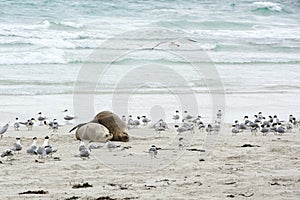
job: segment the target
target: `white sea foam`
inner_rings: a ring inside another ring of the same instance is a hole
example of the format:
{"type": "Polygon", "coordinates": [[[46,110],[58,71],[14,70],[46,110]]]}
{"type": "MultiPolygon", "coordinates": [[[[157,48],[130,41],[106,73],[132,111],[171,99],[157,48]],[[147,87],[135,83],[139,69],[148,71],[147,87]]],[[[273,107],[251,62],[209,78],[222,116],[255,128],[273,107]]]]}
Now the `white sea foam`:
{"type": "Polygon", "coordinates": [[[282,5],[278,3],[269,2],[265,2],[261,1],[259,2],[255,2],[252,4],[256,7],[254,8],[266,8],[272,11],[278,11],[278,12],[282,11],[282,5]]]}
{"type": "Polygon", "coordinates": [[[34,52],[16,52],[0,53],[0,65],[4,65],[25,64],[39,64],[54,63],[58,63],[62,64],[67,63],[64,57],[64,53],[62,50],[56,49],[43,49],[45,50],[41,50],[34,52]]]}

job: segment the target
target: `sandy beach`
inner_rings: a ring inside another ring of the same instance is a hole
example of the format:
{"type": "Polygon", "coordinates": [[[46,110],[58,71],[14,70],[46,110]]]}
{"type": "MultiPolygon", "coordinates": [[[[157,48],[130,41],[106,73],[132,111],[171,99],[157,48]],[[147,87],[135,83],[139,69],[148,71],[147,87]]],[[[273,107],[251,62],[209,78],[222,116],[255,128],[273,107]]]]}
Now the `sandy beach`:
{"type": "Polygon", "coordinates": [[[143,127],[131,130],[131,140],[126,143],[120,143],[121,147],[110,152],[106,147],[92,150],[90,158],[86,160],[73,156],[78,153],[79,142],[68,131],[73,125],[62,126],[56,134],[44,127],[35,126],[32,131],[28,131],[24,128],[19,131],[15,131],[11,127],[0,141],[1,152],[15,143],[15,137],[20,137],[23,148],[20,154],[15,154],[10,161],[1,157],[0,186],[0,193],[1,199],[292,199],[298,199],[300,195],[300,164],[298,155],[300,155],[300,137],[299,130],[279,136],[272,134],[263,137],[260,132],[256,137],[247,131],[232,137],[229,125],[223,125],[220,135],[213,135],[209,137],[217,137],[216,144],[212,149],[205,152],[196,150],[203,150],[206,132],[184,133],[180,136],[172,129],[158,134],[153,130],[147,127],[143,127]],[[49,157],[42,159],[35,155],[28,155],[25,150],[31,145],[32,137],[37,136],[39,145],[41,145],[46,134],[50,136],[51,145],[57,148],[58,152],[49,157]],[[147,152],[152,143],[161,148],[158,152],[157,158],[151,159],[147,152]],[[182,137],[187,145],[182,151],[177,146],[178,137],[182,137]],[[29,191],[41,191],[46,194],[20,194],[29,191]],[[85,184],[91,187],[81,188],[72,188],[77,184],[85,184]],[[240,147],[245,144],[250,144],[256,147],[240,147]]]}

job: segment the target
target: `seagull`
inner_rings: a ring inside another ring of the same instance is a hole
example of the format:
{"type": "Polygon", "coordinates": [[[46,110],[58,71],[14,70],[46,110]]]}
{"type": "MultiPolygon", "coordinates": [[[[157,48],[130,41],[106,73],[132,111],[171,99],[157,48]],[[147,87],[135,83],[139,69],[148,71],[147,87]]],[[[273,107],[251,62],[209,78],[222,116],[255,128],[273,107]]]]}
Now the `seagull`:
{"type": "Polygon", "coordinates": [[[205,130],[207,133],[208,134],[210,135],[212,133],[213,129],[212,125],[210,124],[208,124],[206,129],[205,130]]]}
{"type": "Polygon", "coordinates": [[[162,120],[164,119],[161,119],[156,123],[154,125],[155,132],[156,130],[159,134],[161,131],[166,131],[164,130],[168,129],[168,127],[167,123],[162,120]]]}
{"type": "Polygon", "coordinates": [[[151,120],[146,117],[147,116],[142,116],[143,119],[142,120],[144,126],[147,126],[148,124],[151,120]]]}
{"type": "Polygon", "coordinates": [[[237,127],[233,127],[231,131],[232,131],[232,135],[238,135],[236,134],[241,132],[241,130],[237,127]]]}
{"type": "Polygon", "coordinates": [[[197,124],[199,130],[202,132],[204,131],[205,127],[204,123],[201,121],[200,120],[197,124]]]}
{"type": "Polygon", "coordinates": [[[278,115],[274,115],[273,120],[273,122],[278,124],[279,122],[280,124],[280,121],[277,116],[278,115]]]}
{"type": "Polygon", "coordinates": [[[85,145],[84,141],[82,139],[80,142],[79,149],[79,153],[80,154],[76,155],[82,158],[89,158],[91,152],[91,148],[87,148],[85,145]]]}
{"type": "Polygon", "coordinates": [[[221,119],[222,115],[222,111],[220,110],[218,110],[217,117],[217,119],[221,119]]]}
{"type": "Polygon", "coordinates": [[[34,154],[37,149],[37,137],[34,137],[33,140],[31,147],[28,149],[27,148],[27,153],[30,154],[34,154]]]}
{"type": "Polygon", "coordinates": [[[270,132],[270,127],[271,126],[267,125],[262,124],[261,127],[262,127],[261,131],[264,137],[265,136],[270,132]]]}
{"type": "Polygon", "coordinates": [[[177,134],[180,134],[188,130],[187,128],[183,126],[179,127],[178,125],[173,126],[178,129],[175,130],[179,133],[177,134]]]}
{"type": "Polygon", "coordinates": [[[174,119],[176,124],[177,122],[180,118],[179,112],[180,111],[176,110],[174,115],[173,116],[172,120],[173,119],[174,119]]]}
{"type": "Polygon", "coordinates": [[[292,120],[291,120],[287,123],[286,127],[287,131],[291,133],[293,129],[294,125],[293,127],[294,124],[292,120]]]}
{"type": "Polygon", "coordinates": [[[201,116],[198,116],[190,121],[193,122],[191,123],[198,124],[198,122],[202,121],[201,120],[201,116]]]}
{"type": "Polygon", "coordinates": [[[56,119],[53,119],[53,121],[48,121],[50,122],[44,121],[44,125],[48,126],[50,128],[48,129],[53,129],[54,122],[56,122],[56,119]]]}
{"type": "Polygon", "coordinates": [[[148,152],[151,158],[151,159],[156,158],[156,157],[158,153],[157,149],[155,145],[152,145],[149,150],[148,152]]]}
{"type": "Polygon", "coordinates": [[[72,120],[77,118],[75,116],[71,116],[67,114],[68,110],[69,109],[66,109],[62,112],[66,113],[64,117],[64,118],[67,122],[67,123],[72,120]]]}
{"type": "Polygon", "coordinates": [[[122,115],[122,121],[126,123],[126,116],[124,115],[122,115]]]}
{"type": "Polygon", "coordinates": [[[240,130],[240,125],[238,124],[238,120],[236,120],[234,125],[231,125],[234,127],[231,129],[232,135],[237,135],[238,132],[239,134],[242,130],[241,128],[240,130]]]}
{"type": "Polygon", "coordinates": [[[132,115],[129,115],[127,123],[128,126],[133,126],[134,124],[134,122],[132,118],[132,115]]]}
{"type": "Polygon", "coordinates": [[[256,136],[257,131],[257,127],[254,127],[250,129],[250,130],[253,136],[254,134],[256,136]]]}
{"type": "Polygon", "coordinates": [[[137,116],[137,119],[133,121],[133,126],[136,127],[140,125],[140,118],[141,117],[137,116]]]}
{"type": "Polygon", "coordinates": [[[1,157],[7,157],[7,161],[10,157],[10,160],[13,155],[14,155],[12,150],[10,149],[6,149],[1,155],[1,157]]]}
{"type": "Polygon", "coordinates": [[[1,128],[0,131],[1,139],[3,137],[4,133],[8,130],[9,126],[9,122],[1,128]]]}
{"type": "Polygon", "coordinates": [[[58,130],[59,125],[57,121],[56,120],[55,118],[52,123],[52,128],[53,132],[57,132],[58,130]]]}
{"type": "Polygon", "coordinates": [[[194,117],[190,115],[189,116],[188,111],[184,111],[184,114],[183,119],[189,120],[193,118],[194,117]]]}
{"type": "Polygon", "coordinates": [[[52,153],[57,152],[57,149],[54,149],[49,143],[49,138],[47,135],[44,140],[43,145],[37,148],[38,149],[34,152],[37,154],[42,157],[44,157],[46,155],[52,155],[52,153]]]}
{"type": "Polygon", "coordinates": [[[17,117],[16,120],[14,124],[15,131],[19,131],[20,125],[19,120],[17,117]]]}
{"type": "Polygon", "coordinates": [[[39,147],[33,152],[39,156],[39,158],[43,158],[46,154],[45,148],[43,147],[39,147]]]}
{"type": "Polygon", "coordinates": [[[35,119],[33,118],[31,118],[31,119],[27,121],[26,127],[28,128],[28,132],[30,129],[31,131],[34,124],[35,119]]]}
{"type": "Polygon", "coordinates": [[[254,115],[254,123],[260,123],[261,121],[257,115],[254,115]]]}
{"type": "Polygon", "coordinates": [[[29,119],[25,122],[18,122],[22,125],[25,125],[27,128],[29,132],[30,129],[31,131],[34,124],[35,119],[34,118],[30,118],[32,119],[29,119]]]}
{"type": "Polygon", "coordinates": [[[232,130],[231,128],[232,135],[238,135],[236,134],[242,132],[242,129],[241,128],[238,120],[235,120],[234,124],[232,126],[232,130]]]}
{"type": "Polygon", "coordinates": [[[184,147],[185,146],[183,142],[183,138],[181,136],[179,139],[178,146],[181,151],[184,147]]]}
{"type": "Polygon", "coordinates": [[[58,128],[58,124],[57,121],[54,121],[53,123],[52,130],[53,128],[53,132],[57,132],[58,128]]]}
{"type": "Polygon", "coordinates": [[[280,123],[278,123],[279,127],[277,127],[276,132],[280,134],[281,135],[287,131],[285,127],[282,127],[284,126],[280,123]]]}
{"type": "Polygon", "coordinates": [[[248,126],[248,124],[252,123],[254,123],[250,121],[248,116],[244,116],[244,124],[248,126]]]}
{"type": "Polygon", "coordinates": [[[259,112],[258,115],[258,119],[259,117],[260,121],[262,120],[263,116],[262,112],[259,112]]]}
{"type": "Polygon", "coordinates": [[[40,126],[44,125],[43,124],[43,120],[44,122],[47,118],[42,116],[42,112],[39,112],[38,115],[39,115],[37,119],[40,123],[40,126]]]}
{"type": "Polygon", "coordinates": [[[186,129],[191,131],[191,133],[194,133],[194,125],[192,124],[188,124],[190,123],[185,122],[184,118],[182,121],[183,122],[182,127],[186,129]]]}
{"type": "Polygon", "coordinates": [[[20,142],[20,138],[16,138],[16,142],[11,148],[12,151],[14,152],[18,152],[18,153],[22,150],[22,146],[20,142]]]}
{"type": "Polygon", "coordinates": [[[270,120],[266,120],[266,119],[267,118],[263,117],[262,125],[269,126],[271,126],[271,124],[270,120]]]}
{"type": "Polygon", "coordinates": [[[119,145],[118,145],[110,141],[109,140],[106,144],[107,147],[110,152],[114,149],[118,148],[121,146],[119,145]]]}

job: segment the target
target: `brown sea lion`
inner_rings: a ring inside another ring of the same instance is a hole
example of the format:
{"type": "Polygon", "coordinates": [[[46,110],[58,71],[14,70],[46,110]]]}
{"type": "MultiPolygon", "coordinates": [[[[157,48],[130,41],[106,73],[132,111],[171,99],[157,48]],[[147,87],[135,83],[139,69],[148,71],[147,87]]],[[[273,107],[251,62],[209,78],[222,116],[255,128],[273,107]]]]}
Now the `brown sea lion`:
{"type": "Polygon", "coordinates": [[[92,121],[92,122],[97,123],[99,123],[105,126],[109,131],[109,132],[113,134],[113,138],[110,140],[115,141],[121,141],[125,142],[129,141],[128,129],[126,125],[119,117],[119,116],[109,111],[103,111],[99,113],[98,113],[92,121]]]}
{"type": "MultiPolygon", "coordinates": [[[[111,141],[120,141],[125,142],[129,141],[129,138],[128,129],[125,123],[115,114],[109,111],[102,111],[95,116],[93,120],[88,123],[90,123],[98,123],[104,125],[109,131],[109,132],[113,134],[113,139],[112,137],[111,141]]],[[[86,124],[88,124],[86,123],[82,123],[84,124],[80,124],[72,128],[69,132],[71,132],[77,128],[79,128],[78,129],[86,124]]]]}

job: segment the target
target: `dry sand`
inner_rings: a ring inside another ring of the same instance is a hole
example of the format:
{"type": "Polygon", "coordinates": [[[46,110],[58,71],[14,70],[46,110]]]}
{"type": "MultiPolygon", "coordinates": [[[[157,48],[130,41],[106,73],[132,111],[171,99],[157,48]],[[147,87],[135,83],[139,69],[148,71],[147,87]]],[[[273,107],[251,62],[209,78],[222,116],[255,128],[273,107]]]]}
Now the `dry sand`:
{"type": "MultiPolygon", "coordinates": [[[[75,138],[74,133],[69,135],[68,131],[73,125],[68,125],[59,129],[58,133],[53,133],[45,127],[33,127],[33,131],[28,131],[24,128],[20,131],[14,131],[11,127],[0,141],[0,152],[13,145],[16,136],[20,136],[23,147],[21,153],[13,156],[11,161],[1,157],[0,186],[0,199],[7,199],[155,199],[288,199],[300,199],[300,131],[296,131],[279,136],[272,134],[265,136],[260,135],[254,136],[248,131],[232,137],[229,125],[224,125],[220,135],[213,135],[209,138],[214,138],[218,141],[211,151],[206,152],[181,150],[178,149],[178,136],[173,129],[158,134],[153,130],[145,127],[131,130],[132,140],[126,143],[121,143],[122,147],[111,152],[106,148],[93,149],[90,159],[82,159],[74,156],[78,151],[79,142],[75,138]],[[59,150],[51,157],[40,159],[36,156],[26,155],[26,150],[31,144],[32,137],[37,136],[40,146],[45,135],[49,135],[51,144],[59,150]],[[157,158],[151,159],[146,150],[153,144],[164,149],[159,150],[157,158]],[[88,182],[92,187],[73,189],[73,185],[88,182]],[[29,190],[34,191],[44,190],[47,194],[18,194],[29,190]],[[259,145],[261,147],[240,147],[244,144],[259,145]]],[[[182,133],[186,144],[191,144],[188,149],[204,149],[206,134],[198,131],[194,134],[188,133],[182,133]]]]}

